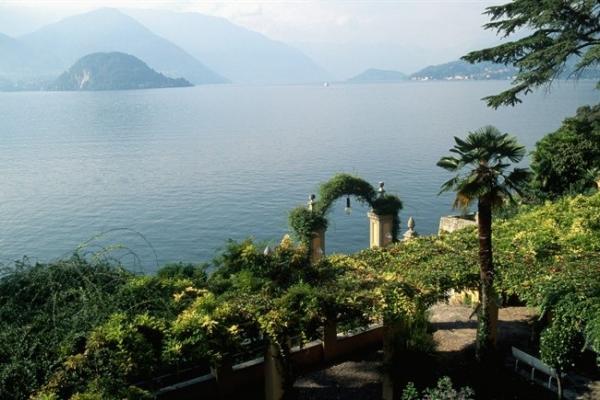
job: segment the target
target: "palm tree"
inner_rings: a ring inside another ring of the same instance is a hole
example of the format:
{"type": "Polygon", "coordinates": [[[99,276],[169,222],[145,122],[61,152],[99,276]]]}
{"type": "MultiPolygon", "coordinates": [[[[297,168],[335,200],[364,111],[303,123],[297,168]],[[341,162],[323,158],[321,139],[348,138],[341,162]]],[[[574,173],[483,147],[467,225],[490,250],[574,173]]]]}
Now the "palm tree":
{"type": "Polygon", "coordinates": [[[600,167],[593,167],[589,169],[588,169],[585,174],[585,179],[587,180],[590,185],[595,185],[599,191],[600,189],[600,167]]]}
{"type": "Polygon", "coordinates": [[[526,152],[524,147],[517,142],[516,138],[502,133],[494,126],[486,126],[474,132],[470,132],[464,140],[455,137],[455,145],[450,151],[456,155],[443,157],[438,161],[437,166],[458,174],[442,185],[440,193],[448,191],[457,192],[453,207],[466,209],[477,199],[479,246],[480,281],[480,303],[478,320],[477,349],[477,358],[482,361],[495,350],[498,314],[497,299],[493,286],[494,272],[492,245],[492,209],[502,205],[508,200],[513,201],[512,192],[522,194],[521,190],[530,177],[529,169],[515,168],[508,174],[509,162],[517,163],[522,160],[526,152]]]}

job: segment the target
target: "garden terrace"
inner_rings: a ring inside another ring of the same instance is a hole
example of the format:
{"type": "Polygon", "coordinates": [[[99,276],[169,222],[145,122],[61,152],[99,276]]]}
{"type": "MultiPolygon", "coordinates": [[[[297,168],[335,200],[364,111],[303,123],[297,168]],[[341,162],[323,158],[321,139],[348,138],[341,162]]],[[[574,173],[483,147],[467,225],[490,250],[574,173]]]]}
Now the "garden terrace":
{"type": "MultiPolygon", "coordinates": [[[[181,380],[212,367],[217,372],[236,362],[249,346],[262,350],[266,344],[274,346],[284,364],[284,387],[291,389],[298,372],[291,360],[291,337],[305,345],[326,335],[323,328],[334,322],[339,333],[381,322],[400,328],[400,351],[422,351],[431,349],[426,310],[447,297],[449,290],[476,289],[478,280],[477,244],[474,230],[468,229],[437,237],[420,237],[382,249],[366,250],[353,255],[332,255],[315,264],[310,263],[306,246],[286,239],[270,254],[263,254],[262,247],[249,240],[239,243],[232,242],[210,265],[216,271],[208,277],[203,266],[177,264],[166,267],[153,276],[138,276],[117,266],[76,257],[50,264],[19,263],[0,279],[0,397],[8,399],[109,398],[150,398],[155,388],[138,384],[158,377],[179,372],[181,380]]],[[[539,325],[541,359],[558,369],[567,371],[581,360],[583,348],[600,351],[600,209],[600,192],[589,196],[570,197],[538,206],[523,206],[514,217],[495,220],[494,239],[497,290],[506,299],[523,301],[544,316],[539,325]]]]}

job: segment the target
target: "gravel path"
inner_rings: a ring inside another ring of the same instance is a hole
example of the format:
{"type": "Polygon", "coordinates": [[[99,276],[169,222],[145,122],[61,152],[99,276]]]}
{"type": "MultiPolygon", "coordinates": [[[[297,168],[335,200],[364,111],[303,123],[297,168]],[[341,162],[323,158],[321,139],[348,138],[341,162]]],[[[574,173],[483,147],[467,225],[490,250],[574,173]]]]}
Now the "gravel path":
{"type": "MultiPolygon", "coordinates": [[[[440,376],[449,375],[458,386],[468,385],[474,388],[479,399],[554,399],[555,395],[541,388],[531,385],[517,376],[508,368],[501,368],[493,373],[481,377],[473,360],[473,347],[476,331],[476,319],[468,319],[473,311],[470,307],[444,304],[433,306],[431,313],[431,319],[434,331],[433,337],[436,343],[436,351],[428,355],[408,355],[402,369],[397,374],[398,386],[402,387],[409,381],[414,381],[418,387],[431,386],[440,376]]],[[[367,354],[359,355],[354,359],[335,365],[327,369],[311,373],[299,378],[295,385],[298,391],[298,398],[304,400],[376,399],[381,398],[380,372],[382,365],[382,352],[378,351],[367,354]]],[[[527,349],[530,332],[530,321],[535,318],[534,310],[523,307],[511,307],[500,309],[498,343],[512,343],[527,349]]]]}
{"type": "Polygon", "coordinates": [[[296,382],[295,386],[298,390],[298,399],[317,399],[321,400],[328,399],[381,399],[381,387],[380,372],[382,355],[380,351],[379,352],[367,354],[359,356],[355,359],[335,365],[327,369],[315,372],[299,378],[296,382]]]}

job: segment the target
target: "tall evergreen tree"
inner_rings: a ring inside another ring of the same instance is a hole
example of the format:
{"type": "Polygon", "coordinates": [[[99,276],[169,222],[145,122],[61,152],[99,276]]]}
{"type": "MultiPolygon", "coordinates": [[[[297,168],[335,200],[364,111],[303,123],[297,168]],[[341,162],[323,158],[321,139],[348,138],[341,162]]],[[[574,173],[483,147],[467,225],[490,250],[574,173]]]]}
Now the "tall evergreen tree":
{"type": "Polygon", "coordinates": [[[485,29],[495,30],[497,34],[506,38],[521,30],[527,34],[516,40],[507,42],[494,47],[471,52],[462,58],[472,63],[484,61],[506,64],[513,64],[519,70],[513,82],[512,87],[496,95],[489,96],[484,98],[489,106],[496,108],[502,105],[514,105],[521,102],[519,95],[528,93],[540,86],[550,83],[562,73],[567,62],[576,57],[575,75],[590,67],[600,66],[600,0],[515,0],[507,4],[488,7],[485,12],[490,16],[490,22],[484,25],[485,29]]]}

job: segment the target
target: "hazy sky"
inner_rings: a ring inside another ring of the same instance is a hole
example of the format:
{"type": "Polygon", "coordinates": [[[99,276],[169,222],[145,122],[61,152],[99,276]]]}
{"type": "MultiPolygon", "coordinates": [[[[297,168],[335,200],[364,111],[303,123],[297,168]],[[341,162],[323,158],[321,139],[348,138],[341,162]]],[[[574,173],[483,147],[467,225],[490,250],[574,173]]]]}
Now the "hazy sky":
{"type": "Polygon", "coordinates": [[[55,1],[51,0],[0,0],[0,32],[15,36],[64,16],[105,6],[123,8],[147,8],[197,12],[224,17],[237,24],[298,47],[327,68],[339,75],[350,74],[366,66],[401,69],[408,73],[425,65],[455,59],[469,50],[495,43],[497,39],[494,33],[485,31],[480,27],[488,18],[482,14],[486,6],[503,3],[507,1],[452,0],[340,1],[335,0],[257,1],[200,1],[184,0],[176,1],[154,0],[70,0],[55,1]],[[31,15],[29,23],[13,16],[2,19],[2,6],[21,6],[31,15]]]}

